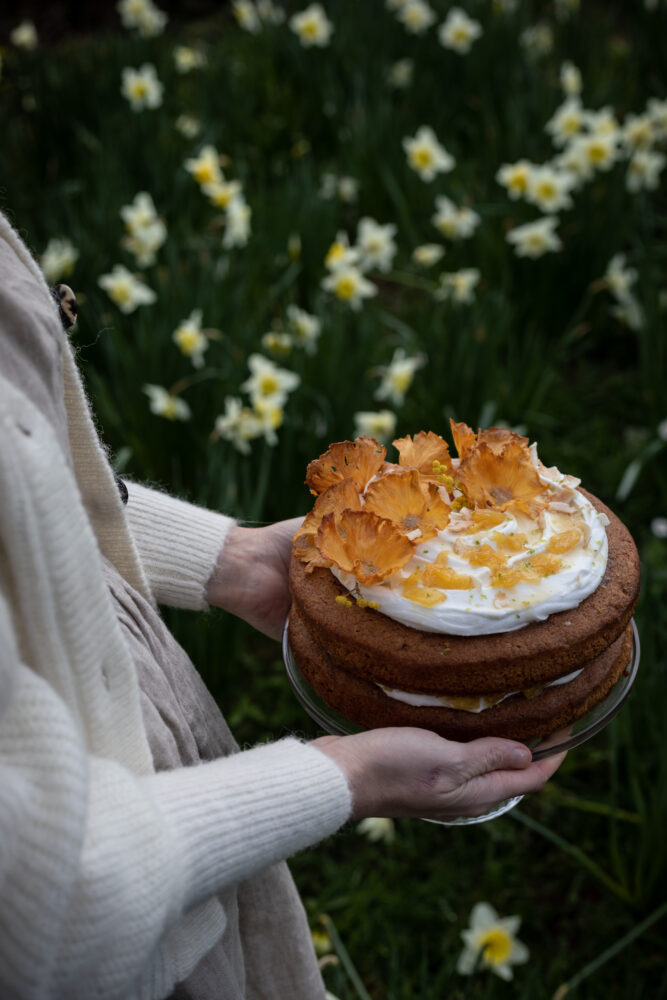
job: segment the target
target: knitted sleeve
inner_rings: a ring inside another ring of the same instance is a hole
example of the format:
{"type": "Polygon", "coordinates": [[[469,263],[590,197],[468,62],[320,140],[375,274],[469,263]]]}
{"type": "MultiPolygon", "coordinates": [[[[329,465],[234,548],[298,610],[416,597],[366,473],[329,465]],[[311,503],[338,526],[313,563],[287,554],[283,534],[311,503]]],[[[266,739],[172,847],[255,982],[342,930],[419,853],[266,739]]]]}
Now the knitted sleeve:
{"type": "Polygon", "coordinates": [[[129,494],[126,509],[132,535],[155,600],[169,606],[200,610],[206,607],[205,588],[216,562],[217,557],[234,520],[228,516],[203,508],[133,482],[126,482],[129,494]]]}
{"type": "Polygon", "coordinates": [[[189,973],[201,956],[201,935],[220,934],[220,927],[203,927],[200,935],[186,935],[175,948],[172,937],[184,921],[196,917],[197,905],[224,888],[332,833],[348,817],[350,802],[345,778],[329,758],[311,746],[291,738],[196,767],[138,776],[116,761],[91,755],[67,706],[48,683],[20,662],[5,604],[0,593],[0,822],[0,996],[23,1000],[162,997],[189,973]]]}

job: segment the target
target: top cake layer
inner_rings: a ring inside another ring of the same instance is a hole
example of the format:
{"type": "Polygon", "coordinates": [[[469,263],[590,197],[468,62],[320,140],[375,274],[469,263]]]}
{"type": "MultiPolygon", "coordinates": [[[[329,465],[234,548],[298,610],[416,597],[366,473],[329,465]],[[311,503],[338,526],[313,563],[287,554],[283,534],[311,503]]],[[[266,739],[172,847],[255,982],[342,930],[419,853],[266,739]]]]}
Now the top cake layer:
{"type": "Polygon", "coordinates": [[[327,567],[357,600],[366,601],[392,619],[420,631],[469,636],[511,631],[577,606],[596,590],[605,573],[607,558],[606,515],[598,511],[578,485],[579,481],[541,463],[535,446],[507,429],[494,428],[475,434],[465,424],[451,424],[459,457],[452,459],[443,439],[429,432],[396,440],[399,463],[385,462],[385,449],[369,437],[336,444],[308,467],[307,483],[318,500],[295,539],[294,553],[311,573],[316,567],[327,567]]]}

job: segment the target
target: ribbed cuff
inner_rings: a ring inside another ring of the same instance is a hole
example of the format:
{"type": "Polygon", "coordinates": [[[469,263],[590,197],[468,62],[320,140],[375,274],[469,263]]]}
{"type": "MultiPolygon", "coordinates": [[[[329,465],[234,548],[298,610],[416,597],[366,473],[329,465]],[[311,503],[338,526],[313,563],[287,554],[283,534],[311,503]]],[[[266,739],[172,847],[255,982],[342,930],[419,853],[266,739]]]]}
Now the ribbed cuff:
{"type": "Polygon", "coordinates": [[[132,482],[126,482],[129,494],[126,509],[131,531],[156,601],[169,606],[197,610],[206,608],[205,590],[228,532],[235,521],[230,517],[186,502],[132,482]]]}
{"type": "Polygon", "coordinates": [[[155,798],[169,816],[173,832],[182,845],[182,854],[189,868],[189,905],[249,877],[266,866],[286,858],[335,832],[349,817],[351,810],[351,794],[344,774],[332,760],[316,748],[291,737],[218,760],[151,777],[155,798]]]}

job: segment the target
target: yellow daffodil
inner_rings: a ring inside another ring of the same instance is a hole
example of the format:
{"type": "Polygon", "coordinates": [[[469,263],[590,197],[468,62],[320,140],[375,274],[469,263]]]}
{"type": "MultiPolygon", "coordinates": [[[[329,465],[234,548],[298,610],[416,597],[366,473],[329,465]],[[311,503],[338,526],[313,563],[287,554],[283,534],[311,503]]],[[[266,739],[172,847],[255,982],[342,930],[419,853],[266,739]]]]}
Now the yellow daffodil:
{"type": "Polygon", "coordinates": [[[511,980],[513,976],[513,966],[524,963],[529,959],[529,949],[516,937],[521,921],[519,916],[500,918],[492,906],[484,902],[479,902],[473,907],[468,928],[462,932],[464,947],[457,964],[457,970],[460,974],[469,975],[479,969],[488,969],[504,980],[511,980]]]}

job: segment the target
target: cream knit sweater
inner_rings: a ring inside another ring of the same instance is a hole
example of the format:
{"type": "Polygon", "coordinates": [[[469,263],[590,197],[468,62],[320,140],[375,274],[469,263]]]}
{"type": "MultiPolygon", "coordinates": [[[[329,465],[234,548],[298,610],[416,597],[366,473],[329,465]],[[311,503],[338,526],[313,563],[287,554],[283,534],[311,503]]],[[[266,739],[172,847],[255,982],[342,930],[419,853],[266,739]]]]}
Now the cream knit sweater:
{"type": "Polygon", "coordinates": [[[0,338],[9,345],[0,380],[0,998],[62,998],[161,998],[186,977],[224,931],[225,919],[215,893],[334,832],[350,815],[350,794],[342,771],[315,748],[290,738],[195,767],[155,774],[141,716],[138,683],[103,576],[102,556],[108,558],[134,587],[150,600],[195,609],[204,607],[204,589],[231,521],[226,517],[133,485],[127,510],[121,505],[110,468],[94,428],[73,357],[59,329],[57,315],[40,272],[7,220],[0,214],[0,338]],[[64,382],[52,384],[44,357],[33,357],[30,324],[35,324],[64,382]]]}

